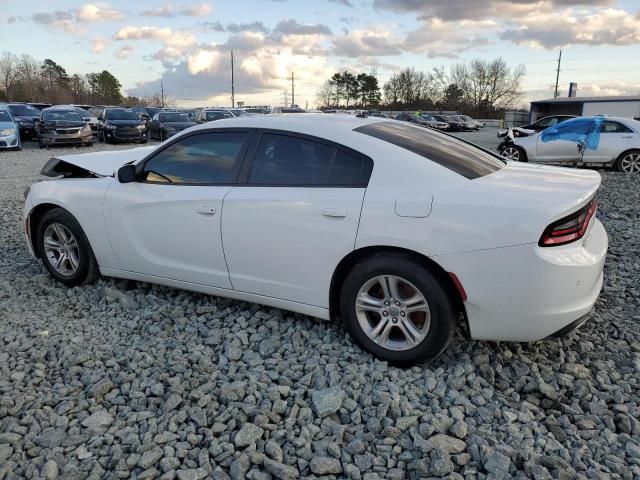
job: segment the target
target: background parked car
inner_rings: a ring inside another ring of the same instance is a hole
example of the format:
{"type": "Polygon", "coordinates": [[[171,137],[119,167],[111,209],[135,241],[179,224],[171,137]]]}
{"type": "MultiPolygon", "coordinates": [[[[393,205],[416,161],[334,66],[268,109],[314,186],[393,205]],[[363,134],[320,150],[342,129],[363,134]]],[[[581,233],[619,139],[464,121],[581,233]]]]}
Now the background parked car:
{"type": "Polygon", "coordinates": [[[0,149],[6,149],[21,150],[22,146],[19,133],[19,128],[12,117],[8,109],[0,105],[0,149]]]}
{"type": "Polygon", "coordinates": [[[48,108],[43,110],[40,118],[35,124],[38,135],[38,142],[40,148],[63,144],[80,144],[88,146],[93,146],[93,134],[88,122],[84,120],[76,107],[70,106],[58,106],[48,108]]]}
{"type": "Polygon", "coordinates": [[[508,129],[500,129],[497,133],[498,138],[502,138],[510,135],[516,138],[530,136],[547,128],[577,117],[572,115],[555,115],[553,116],[548,116],[540,119],[533,123],[508,129]]]}
{"type": "Polygon", "coordinates": [[[448,123],[440,121],[435,118],[431,114],[421,113],[421,118],[426,121],[430,123],[430,126],[439,130],[447,130],[450,128],[449,127],[448,123]]]}
{"type": "Polygon", "coordinates": [[[425,128],[444,129],[448,127],[446,123],[429,120],[417,115],[405,113],[406,114],[400,114],[395,117],[396,120],[403,121],[415,124],[425,128]]]}
{"type": "Polygon", "coordinates": [[[457,117],[461,119],[473,130],[479,130],[479,129],[484,127],[484,123],[474,119],[466,115],[457,115],[457,117]]]}
{"type": "Polygon", "coordinates": [[[450,116],[444,115],[433,115],[434,119],[448,124],[449,131],[465,131],[466,127],[465,123],[450,116]]]}
{"type": "Polygon", "coordinates": [[[147,143],[146,129],[145,125],[131,109],[118,107],[106,107],[98,118],[98,139],[106,143],[125,142],[134,142],[147,143]]]}
{"type": "Polygon", "coordinates": [[[21,140],[29,140],[37,136],[34,126],[34,121],[40,119],[40,110],[28,104],[22,103],[9,103],[7,106],[14,121],[18,124],[21,140]]]}
{"type": "Polygon", "coordinates": [[[149,122],[148,127],[149,137],[153,139],[158,139],[162,141],[183,130],[192,126],[196,125],[196,123],[190,119],[187,113],[178,111],[160,111],[154,115],[153,119],[149,122]]]}
{"type": "Polygon", "coordinates": [[[195,120],[196,123],[204,123],[217,120],[231,118],[235,118],[235,116],[232,112],[227,109],[213,109],[205,108],[200,111],[195,120]]]}
{"type": "Polygon", "coordinates": [[[595,117],[580,117],[567,120],[532,135],[524,137],[508,137],[499,147],[500,154],[509,160],[576,165],[609,165],[624,173],[640,173],[640,122],[626,118],[594,116],[595,117]]]}

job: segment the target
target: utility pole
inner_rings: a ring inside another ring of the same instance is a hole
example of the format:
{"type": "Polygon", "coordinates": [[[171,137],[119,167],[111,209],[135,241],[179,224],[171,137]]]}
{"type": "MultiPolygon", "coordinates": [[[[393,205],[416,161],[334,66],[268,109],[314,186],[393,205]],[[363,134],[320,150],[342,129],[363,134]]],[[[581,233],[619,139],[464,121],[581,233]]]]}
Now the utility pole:
{"type": "Polygon", "coordinates": [[[164,95],[163,82],[161,79],[161,107],[164,108],[164,95]]]}
{"type": "Polygon", "coordinates": [[[291,98],[292,96],[291,104],[294,105],[295,103],[295,99],[294,80],[294,72],[292,72],[291,77],[291,98]]]}
{"type": "Polygon", "coordinates": [[[284,102],[284,107],[287,107],[288,105],[288,93],[285,89],[283,92],[284,102]]]}
{"type": "Polygon", "coordinates": [[[233,50],[231,50],[231,94],[232,108],[235,108],[235,101],[234,82],[234,61],[233,50]]]}
{"type": "Polygon", "coordinates": [[[554,98],[558,98],[558,89],[559,77],[561,61],[562,52],[560,49],[557,66],[557,71],[555,87],[554,98]]]}

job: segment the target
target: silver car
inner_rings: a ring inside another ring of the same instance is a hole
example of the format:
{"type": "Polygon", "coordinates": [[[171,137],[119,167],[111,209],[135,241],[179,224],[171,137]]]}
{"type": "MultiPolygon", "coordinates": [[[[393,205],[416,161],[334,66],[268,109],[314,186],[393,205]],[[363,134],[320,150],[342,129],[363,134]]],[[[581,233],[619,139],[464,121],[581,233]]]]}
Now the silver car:
{"type": "Polygon", "coordinates": [[[619,171],[627,173],[640,173],[640,121],[621,117],[593,116],[591,117],[580,117],[565,121],[529,136],[519,137],[509,134],[498,148],[502,156],[513,161],[525,161],[566,165],[612,166],[619,171]]]}
{"type": "Polygon", "coordinates": [[[20,138],[18,125],[16,124],[9,111],[0,105],[0,149],[21,150],[22,147],[20,138]]]}

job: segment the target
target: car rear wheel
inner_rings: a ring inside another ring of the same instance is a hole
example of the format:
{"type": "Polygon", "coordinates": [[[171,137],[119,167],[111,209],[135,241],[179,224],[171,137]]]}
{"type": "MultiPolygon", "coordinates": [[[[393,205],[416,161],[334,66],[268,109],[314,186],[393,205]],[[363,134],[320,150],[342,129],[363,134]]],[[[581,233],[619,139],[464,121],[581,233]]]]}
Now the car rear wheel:
{"type": "Polygon", "coordinates": [[[359,345],[379,358],[399,366],[409,366],[434,359],[445,349],[450,339],[455,317],[451,301],[436,276],[429,270],[406,255],[396,254],[379,254],[356,265],[346,277],[342,287],[340,304],[342,317],[351,336],[359,345]]]}
{"type": "Polygon", "coordinates": [[[501,151],[501,156],[507,159],[512,161],[525,162],[527,161],[526,156],[522,148],[514,145],[508,145],[503,147],[501,151]]]}
{"type": "Polygon", "coordinates": [[[627,173],[640,173],[640,150],[632,150],[634,151],[623,152],[617,160],[615,166],[617,171],[627,173]]]}
{"type": "Polygon", "coordinates": [[[45,213],[37,228],[37,248],[44,265],[54,278],[65,285],[71,287],[93,282],[99,274],[96,260],[87,238],[77,220],[68,212],[61,208],[56,208],[45,213]]]}

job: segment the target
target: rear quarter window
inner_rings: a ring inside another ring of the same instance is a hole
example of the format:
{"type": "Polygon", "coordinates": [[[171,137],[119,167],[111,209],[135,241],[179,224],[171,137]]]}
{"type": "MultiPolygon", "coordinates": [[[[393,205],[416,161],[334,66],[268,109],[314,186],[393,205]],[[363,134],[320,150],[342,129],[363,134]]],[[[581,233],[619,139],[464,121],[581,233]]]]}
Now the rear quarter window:
{"type": "Polygon", "coordinates": [[[427,129],[394,122],[377,122],[357,127],[354,131],[377,138],[417,154],[442,166],[468,179],[473,179],[488,175],[504,167],[505,163],[484,150],[451,136],[427,129]]]}

